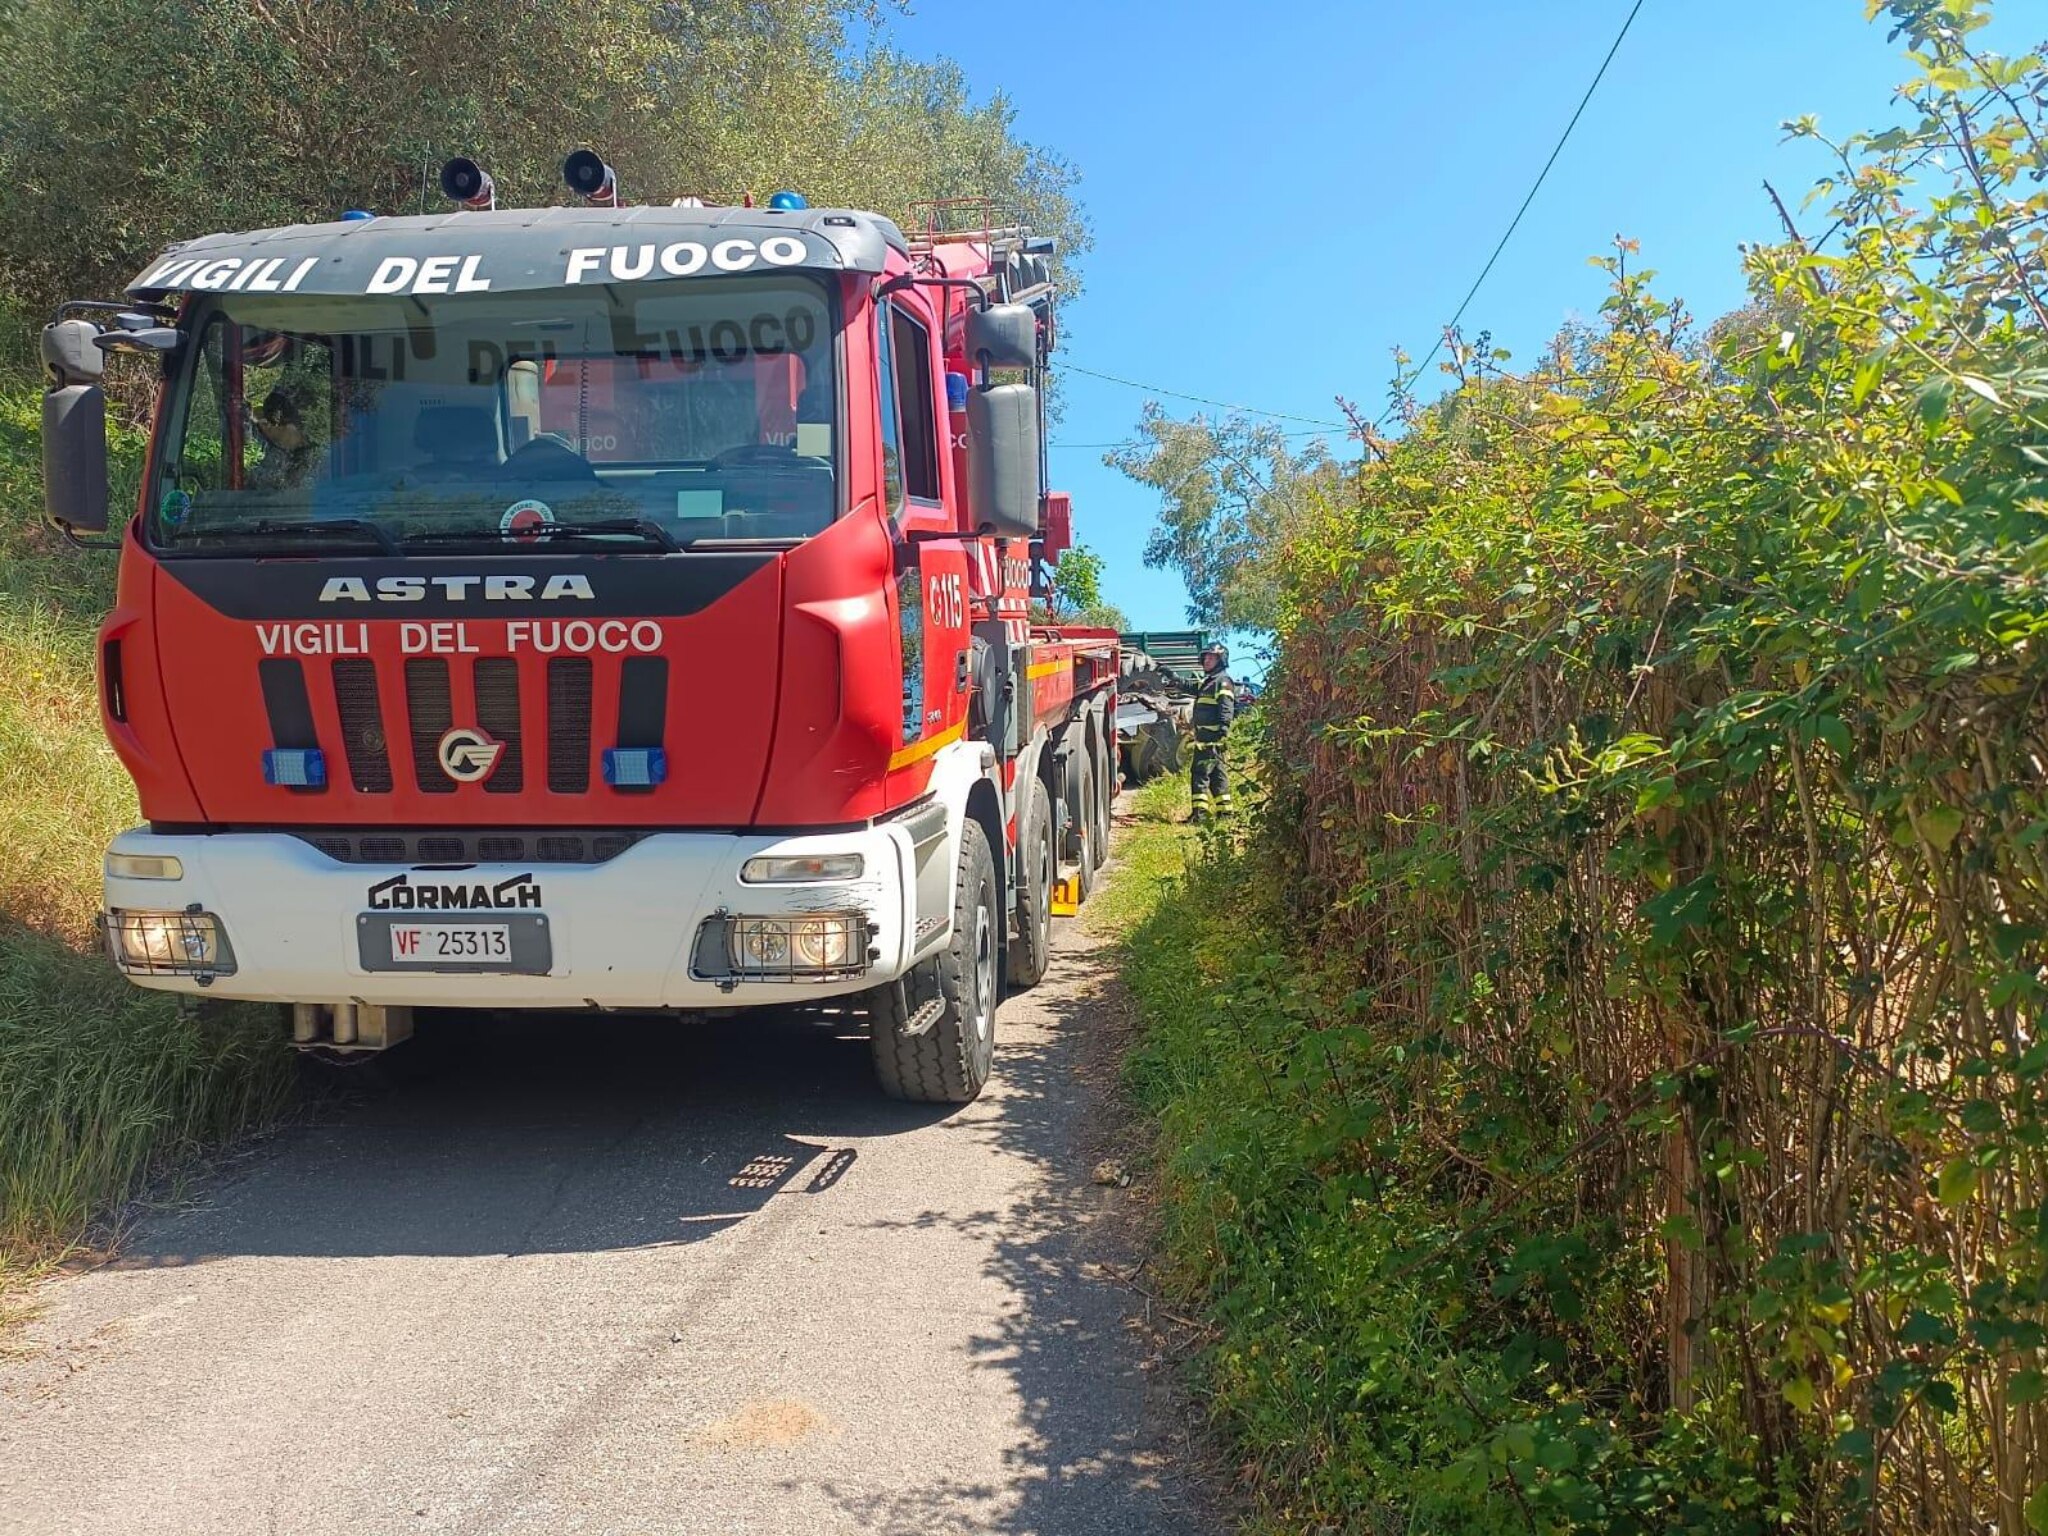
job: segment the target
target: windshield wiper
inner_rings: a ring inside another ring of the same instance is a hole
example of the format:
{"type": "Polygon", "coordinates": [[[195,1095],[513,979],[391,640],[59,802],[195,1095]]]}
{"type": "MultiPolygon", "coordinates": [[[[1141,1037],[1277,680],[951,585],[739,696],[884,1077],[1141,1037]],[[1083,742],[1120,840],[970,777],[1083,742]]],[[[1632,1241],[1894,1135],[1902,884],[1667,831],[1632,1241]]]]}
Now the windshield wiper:
{"type": "Polygon", "coordinates": [[[671,533],[658,522],[650,518],[616,518],[576,522],[547,523],[530,530],[521,530],[519,537],[547,538],[558,535],[597,534],[635,534],[668,553],[678,552],[680,547],[671,533]]]}
{"type": "Polygon", "coordinates": [[[317,538],[341,535],[365,539],[375,544],[381,553],[392,556],[403,556],[403,551],[398,541],[388,528],[371,520],[350,517],[300,521],[290,520],[263,520],[239,526],[208,530],[201,536],[230,539],[240,536],[263,538],[297,535],[305,535],[317,538]]]}
{"type": "Polygon", "coordinates": [[[481,530],[439,530],[410,535],[407,544],[477,542],[500,548],[538,542],[560,536],[629,534],[636,535],[666,553],[680,552],[680,546],[667,529],[651,518],[617,518],[574,522],[544,523],[521,529],[513,534],[499,534],[481,530]]]}

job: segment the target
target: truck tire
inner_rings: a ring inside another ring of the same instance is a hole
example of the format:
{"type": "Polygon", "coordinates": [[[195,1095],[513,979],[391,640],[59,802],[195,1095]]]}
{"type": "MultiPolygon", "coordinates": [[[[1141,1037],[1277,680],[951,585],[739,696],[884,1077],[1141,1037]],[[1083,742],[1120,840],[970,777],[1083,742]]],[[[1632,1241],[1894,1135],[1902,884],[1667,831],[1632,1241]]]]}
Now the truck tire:
{"type": "Polygon", "coordinates": [[[1095,799],[1094,803],[1097,832],[1094,851],[1098,870],[1108,860],[1113,824],[1113,805],[1117,792],[1117,777],[1113,745],[1102,756],[1096,764],[1094,776],[1095,799]]]}
{"type": "Polygon", "coordinates": [[[980,824],[969,818],[963,827],[954,899],[953,934],[947,946],[899,979],[867,993],[872,1058],[879,1086],[892,1098],[927,1103],[966,1103],[977,1097],[991,1072],[998,975],[1005,919],[999,907],[994,861],[980,824]]]}
{"type": "Polygon", "coordinates": [[[1052,882],[1056,876],[1050,807],[1043,781],[1033,778],[1019,822],[1015,881],[1018,934],[1008,944],[1007,979],[1012,988],[1021,990],[1036,984],[1046,972],[1050,959],[1052,882]]]}
{"type": "Polygon", "coordinates": [[[1084,748],[1073,757],[1071,771],[1075,779],[1072,808],[1073,824],[1076,828],[1078,896],[1084,902],[1092,892],[1095,872],[1101,861],[1093,759],[1084,748]]]}
{"type": "Polygon", "coordinates": [[[1123,746],[1126,783],[1133,788],[1141,786],[1156,775],[1159,750],[1155,740],[1145,728],[1139,728],[1123,746]]]}
{"type": "Polygon", "coordinates": [[[1170,722],[1161,721],[1161,733],[1159,739],[1161,748],[1160,771],[1167,774],[1179,774],[1185,765],[1185,738],[1177,720],[1170,722]]]}

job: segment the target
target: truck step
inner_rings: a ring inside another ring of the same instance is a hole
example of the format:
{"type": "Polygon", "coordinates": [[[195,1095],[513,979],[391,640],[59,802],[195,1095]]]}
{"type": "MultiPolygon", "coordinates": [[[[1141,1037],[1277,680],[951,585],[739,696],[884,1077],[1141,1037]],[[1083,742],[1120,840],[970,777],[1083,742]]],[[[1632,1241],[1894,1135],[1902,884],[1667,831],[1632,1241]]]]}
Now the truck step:
{"type": "Polygon", "coordinates": [[[933,997],[917,1009],[905,1023],[900,1032],[901,1036],[910,1037],[918,1036],[927,1032],[939,1021],[946,1003],[943,997],[933,997]]]}

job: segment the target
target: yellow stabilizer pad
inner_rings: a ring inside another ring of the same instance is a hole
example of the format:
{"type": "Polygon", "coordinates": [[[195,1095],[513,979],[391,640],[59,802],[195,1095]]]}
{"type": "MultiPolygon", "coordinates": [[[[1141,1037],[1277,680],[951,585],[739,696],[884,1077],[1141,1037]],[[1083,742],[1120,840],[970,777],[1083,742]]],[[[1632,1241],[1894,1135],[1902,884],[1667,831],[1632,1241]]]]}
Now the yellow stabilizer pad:
{"type": "Polygon", "coordinates": [[[1056,880],[1051,897],[1051,913],[1056,916],[1071,916],[1077,914],[1080,908],[1081,900],[1078,878],[1068,877],[1056,880]]]}

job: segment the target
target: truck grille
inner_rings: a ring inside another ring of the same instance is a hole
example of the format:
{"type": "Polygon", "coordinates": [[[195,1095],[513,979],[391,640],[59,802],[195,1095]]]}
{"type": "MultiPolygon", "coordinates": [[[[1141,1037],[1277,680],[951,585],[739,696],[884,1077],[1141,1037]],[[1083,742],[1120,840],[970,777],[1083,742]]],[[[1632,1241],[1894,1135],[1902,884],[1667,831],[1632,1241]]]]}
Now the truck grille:
{"type": "Polygon", "coordinates": [[[548,726],[548,788],[554,793],[584,793],[588,790],[590,770],[590,719],[593,682],[591,661],[586,658],[551,658],[547,667],[548,726]]]}
{"type": "MultiPolygon", "coordinates": [[[[439,765],[440,740],[456,723],[472,723],[504,747],[497,766],[480,788],[486,794],[513,795],[528,789],[528,742],[542,761],[531,765],[554,794],[585,794],[592,788],[595,679],[591,657],[549,657],[544,676],[545,719],[529,725],[522,708],[520,659],[509,657],[448,658],[412,656],[400,664],[396,697],[375,659],[334,658],[327,671],[349,786],[361,794],[390,794],[396,787],[393,741],[410,764],[413,784],[424,794],[449,795],[461,788],[439,765]],[[457,700],[474,700],[471,719],[456,721],[457,700]],[[468,667],[466,681],[451,669],[468,667]]],[[[621,663],[618,730],[608,731],[606,745],[661,746],[665,722],[666,660],[641,657],[621,663]]],[[[300,660],[272,657],[259,665],[273,735],[281,747],[311,746],[314,717],[300,660]]]]}
{"type": "Polygon", "coordinates": [[[495,863],[592,864],[608,862],[650,834],[631,829],[545,830],[459,830],[359,832],[343,828],[297,828],[292,834],[340,862],[414,865],[495,863]]]}
{"type": "Polygon", "coordinates": [[[350,780],[356,791],[363,793],[390,793],[394,786],[377,685],[375,662],[363,659],[338,659],[333,662],[332,677],[350,780]]]}
{"type": "Polygon", "coordinates": [[[438,751],[441,738],[454,726],[448,661],[437,658],[411,658],[404,662],[404,683],[410,727],[410,744],[418,789],[425,793],[453,793],[458,785],[439,767],[438,751]]]}
{"type": "Polygon", "coordinates": [[[482,786],[487,793],[519,793],[524,787],[518,669],[518,662],[511,658],[483,658],[476,661],[473,677],[478,725],[484,732],[503,744],[504,749],[493,775],[482,786]]]}

